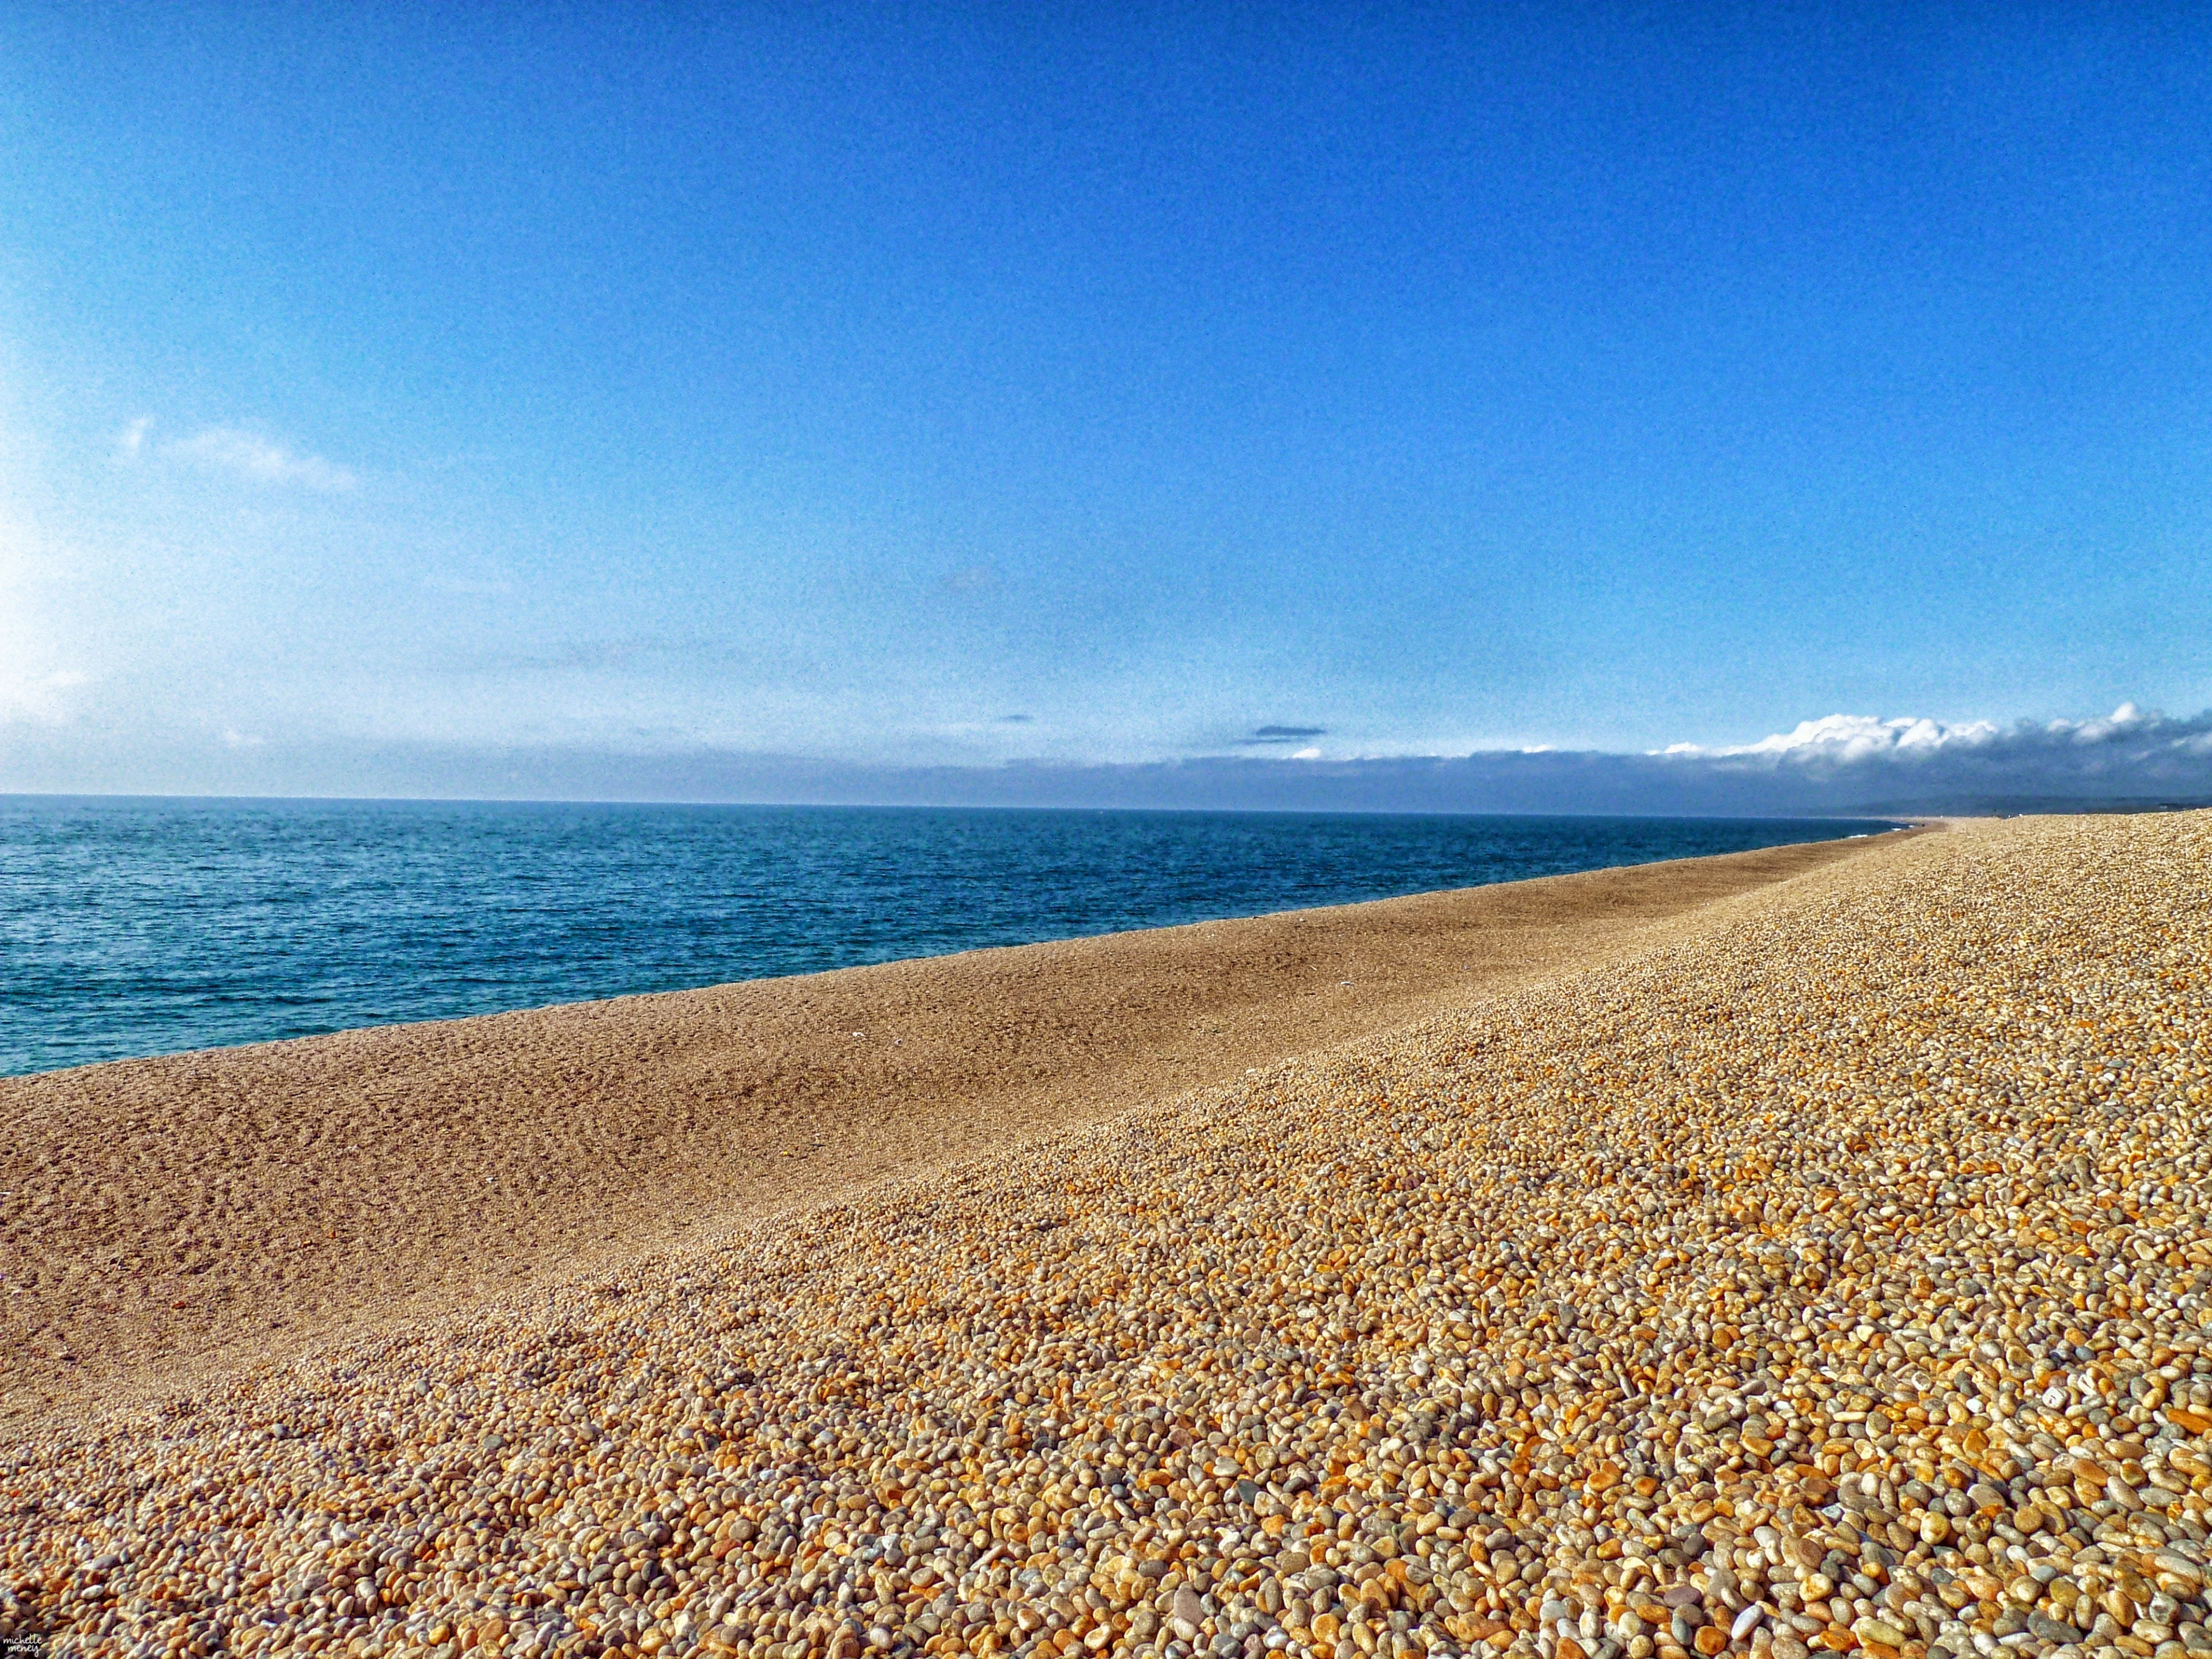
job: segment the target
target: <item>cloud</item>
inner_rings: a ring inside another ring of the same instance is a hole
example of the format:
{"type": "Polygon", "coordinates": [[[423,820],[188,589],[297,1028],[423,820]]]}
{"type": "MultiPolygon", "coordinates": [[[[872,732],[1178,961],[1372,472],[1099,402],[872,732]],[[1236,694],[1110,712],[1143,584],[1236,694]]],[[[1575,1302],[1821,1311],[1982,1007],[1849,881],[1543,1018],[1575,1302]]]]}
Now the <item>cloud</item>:
{"type": "Polygon", "coordinates": [[[88,675],[66,670],[38,675],[0,672],[0,724],[62,725],[68,714],[68,692],[89,682],[88,675]]]}
{"type": "MultiPolygon", "coordinates": [[[[214,471],[223,471],[264,483],[301,486],[332,494],[353,489],[359,481],[352,471],[319,456],[298,453],[286,447],[242,428],[208,427],[191,437],[162,445],[161,453],[214,471]]],[[[150,421],[141,421],[128,430],[134,456],[143,443],[150,421]]]]}
{"type": "Polygon", "coordinates": [[[132,421],[118,434],[115,443],[115,453],[118,460],[133,463],[142,456],[154,421],[151,416],[141,416],[132,421]]]}
{"type": "Polygon", "coordinates": [[[1128,764],[1016,763],[1000,766],[885,767],[701,751],[690,760],[630,757],[608,765],[635,787],[699,799],[803,799],[886,804],[1654,815],[1893,817],[2212,803],[2212,712],[2179,720],[2126,704],[2104,718],[1996,724],[1844,716],[1810,720],[1778,737],[1707,750],[1684,745],[1651,755],[1533,748],[1370,759],[1325,759],[1316,748],[1128,764]]]}
{"type": "Polygon", "coordinates": [[[531,666],[557,672],[602,672],[628,670],[646,658],[663,653],[670,648],[667,641],[642,637],[599,641],[574,641],[558,645],[545,654],[529,662],[531,666]]]}
{"type": "MultiPolygon", "coordinates": [[[[1252,746],[1302,744],[1309,739],[1327,734],[1327,728],[1308,726],[1267,725],[1257,727],[1249,734],[1237,740],[1241,745],[1252,746]]],[[[1304,758],[1311,757],[1310,754],[1293,757],[1304,758]]]]}
{"type": "Polygon", "coordinates": [[[646,635],[608,639],[553,641],[536,651],[494,653],[482,655],[441,654],[438,665],[447,672],[471,673],[623,672],[652,661],[712,655],[717,648],[711,641],[694,637],[646,635]]]}
{"type": "Polygon", "coordinates": [[[1803,799],[1917,801],[2008,810],[2006,804],[2212,799],[2212,711],[2179,719],[2130,702],[2098,719],[1947,723],[1930,719],[1831,714],[1750,744],[1714,748],[1678,744],[1646,758],[1661,767],[1747,793],[1803,799]]]}
{"type": "Polygon", "coordinates": [[[1462,754],[1343,760],[1282,749],[1122,765],[1030,761],[997,764],[899,765],[734,750],[646,732],[621,744],[269,743],[198,746],[189,760],[100,743],[61,720],[62,699],[81,675],[9,681],[0,670],[0,726],[17,717],[0,750],[0,788],[499,798],[991,806],[1865,818],[2212,804],[2212,712],[2180,719],[2126,704],[2101,718],[1938,726],[1936,737],[1903,739],[1918,723],[1866,717],[1890,736],[1854,744],[1845,726],[1805,722],[1832,738],[1787,739],[1650,753],[1503,749],[1462,754]]]}
{"type": "Polygon", "coordinates": [[[1950,726],[1931,719],[1832,714],[1747,744],[1712,749],[1682,743],[1656,752],[1661,761],[1713,763],[1733,773],[1756,768],[1843,780],[1855,776],[1919,779],[2034,777],[2051,785],[2128,778],[2154,783],[2212,783],[2199,769],[2212,757],[2212,712],[2177,719],[2128,702],[2106,716],[2086,720],[2021,720],[2004,726],[1984,720],[1950,726]]]}
{"type": "Polygon", "coordinates": [[[1790,732],[1770,735],[1751,744],[1710,749],[1690,744],[1676,744],[1657,752],[1668,756],[1723,757],[1770,755],[1779,758],[1849,763],[1882,756],[1935,752],[1947,747],[1978,744],[1997,735],[1999,727],[1985,720],[1950,726],[1927,718],[1890,719],[1838,714],[1802,722],[1790,732]]]}

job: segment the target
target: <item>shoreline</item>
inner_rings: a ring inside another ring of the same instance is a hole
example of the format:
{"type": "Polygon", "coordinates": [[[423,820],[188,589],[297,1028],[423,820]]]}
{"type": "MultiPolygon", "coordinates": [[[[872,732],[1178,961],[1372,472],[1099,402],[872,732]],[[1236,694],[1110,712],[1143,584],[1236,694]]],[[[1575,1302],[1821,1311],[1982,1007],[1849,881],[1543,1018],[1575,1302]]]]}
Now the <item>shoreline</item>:
{"type": "Polygon", "coordinates": [[[777,807],[729,822],[626,806],[542,823],[486,804],[483,823],[441,813],[416,826],[295,802],[232,827],[217,810],[172,800],[109,815],[73,808],[0,826],[1,838],[30,849],[25,879],[0,898],[0,927],[48,939],[23,959],[19,995],[0,1009],[0,1075],[18,1076],[390,1025],[451,1020],[908,959],[1324,907],[1604,867],[1720,854],[1888,827],[1881,821],[1545,820],[1276,818],[1188,834],[1158,814],[1115,829],[1115,814],[1082,814],[1050,827],[986,811],[963,829],[932,812],[896,830],[867,812],[777,807]],[[374,894],[380,862],[418,834],[439,880],[374,894]],[[85,904],[70,872],[100,871],[113,897],[143,890],[147,902],[85,904]],[[273,863],[261,854],[289,836],[301,845],[273,863]]]}
{"type": "Polygon", "coordinates": [[[88,1650],[607,1659],[2186,1659],[2212,1614],[2212,1243],[2204,1235],[2212,1082],[2212,813],[2191,817],[1963,823],[1635,928],[1633,947],[1235,1079],[541,1287],[374,1331],[112,1416],[58,1416],[0,1455],[0,1635],[61,1634],[88,1650]]]}
{"type": "Polygon", "coordinates": [[[875,1186],[1016,1146],[1550,977],[1630,955],[1729,897],[1912,841],[1916,830],[1341,906],[926,958],[809,975],[131,1060],[0,1080],[0,1110],[19,1130],[0,1158],[10,1360],[0,1435],[94,1400],[124,1404],[362,1332],[455,1310],[755,1218],[830,1204],[875,1186]]]}

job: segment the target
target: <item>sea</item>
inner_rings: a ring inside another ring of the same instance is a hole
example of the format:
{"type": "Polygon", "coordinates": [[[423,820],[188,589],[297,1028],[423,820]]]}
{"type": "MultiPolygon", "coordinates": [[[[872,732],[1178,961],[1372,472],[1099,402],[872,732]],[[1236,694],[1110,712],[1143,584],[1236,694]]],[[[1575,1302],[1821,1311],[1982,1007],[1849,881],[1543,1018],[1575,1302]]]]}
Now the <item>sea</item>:
{"type": "Polygon", "coordinates": [[[1528,817],[0,797],[0,1076],[383,1024],[444,1018],[1434,890],[1889,830],[1890,821],[1528,817]]]}

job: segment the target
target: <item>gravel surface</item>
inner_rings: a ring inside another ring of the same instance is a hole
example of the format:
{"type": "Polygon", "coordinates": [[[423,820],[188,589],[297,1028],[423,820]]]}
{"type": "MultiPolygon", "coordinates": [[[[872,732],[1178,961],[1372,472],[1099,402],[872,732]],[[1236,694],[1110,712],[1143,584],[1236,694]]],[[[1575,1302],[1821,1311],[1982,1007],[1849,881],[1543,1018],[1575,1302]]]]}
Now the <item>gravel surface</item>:
{"type": "Polygon", "coordinates": [[[45,1430],[0,1455],[0,1618],[76,1648],[128,1652],[949,1654],[1535,1655],[1560,1659],[1837,1652],[2172,1658],[2212,1650],[2205,1628],[2212,1391],[2205,1117],[2212,1104],[2212,816],[1964,823],[1722,902],[1648,951],[935,1176],[185,1394],[142,1414],[45,1430]]]}

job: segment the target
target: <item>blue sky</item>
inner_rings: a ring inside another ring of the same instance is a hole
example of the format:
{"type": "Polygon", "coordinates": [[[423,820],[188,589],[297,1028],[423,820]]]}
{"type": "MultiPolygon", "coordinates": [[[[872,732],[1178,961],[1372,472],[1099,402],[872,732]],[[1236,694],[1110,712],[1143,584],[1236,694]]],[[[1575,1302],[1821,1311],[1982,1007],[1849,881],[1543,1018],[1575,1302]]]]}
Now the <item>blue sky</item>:
{"type": "Polygon", "coordinates": [[[2212,18],[2200,8],[848,8],[49,7],[19,4],[0,20],[0,788],[505,793],[502,777],[620,776],[623,791],[787,789],[791,765],[865,782],[915,768],[1157,766],[1229,757],[1331,764],[1493,750],[1739,748],[1825,716],[1931,720],[1950,732],[2211,705],[2212,18]]]}

